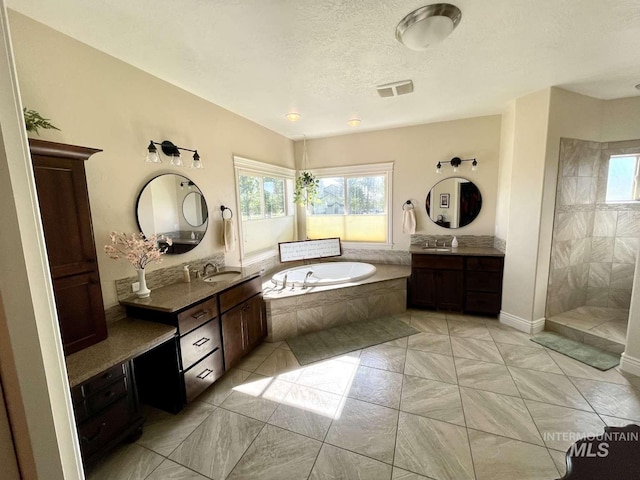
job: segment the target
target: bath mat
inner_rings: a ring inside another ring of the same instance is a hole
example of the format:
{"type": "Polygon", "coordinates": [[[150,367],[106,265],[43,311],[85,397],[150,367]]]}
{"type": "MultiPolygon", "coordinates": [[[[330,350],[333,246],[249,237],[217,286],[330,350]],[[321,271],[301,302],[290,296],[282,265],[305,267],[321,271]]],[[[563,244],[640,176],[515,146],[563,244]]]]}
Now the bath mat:
{"type": "Polygon", "coordinates": [[[356,322],[328,329],[291,338],[286,340],[292,351],[301,365],[306,365],[320,360],[390,341],[399,338],[419,333],[416,329],[393,317],[386,317],[378,319],[356,322]]]}
{"type": "Polygon", "coordinates": [[[592,346],[586,345],[551,332],[543,332],[530,339],[534,342],[556,351],[595,368],[602,371],[608,370],[618,365],[620,361],[620,356],[604,352],[592,346]]]}

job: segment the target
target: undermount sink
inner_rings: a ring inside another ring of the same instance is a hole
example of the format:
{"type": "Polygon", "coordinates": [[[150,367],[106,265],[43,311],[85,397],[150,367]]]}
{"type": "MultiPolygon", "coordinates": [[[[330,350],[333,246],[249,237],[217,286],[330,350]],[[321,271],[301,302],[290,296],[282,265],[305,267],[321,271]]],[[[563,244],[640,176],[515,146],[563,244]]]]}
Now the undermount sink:
{"type": "Polygon", "coordinates": [[[430,247],[423,247],[423,250],[425,250],[439,252],[447,252],[451,251],[451,248],[430,247]]]}
{"type": "Polygon", "coordinates": [[[242,273],[239,271],[227,271],[221,272],[211,274],[204,278],[204,282],[211,283],[231,280],[236,278],[242,273]]]}

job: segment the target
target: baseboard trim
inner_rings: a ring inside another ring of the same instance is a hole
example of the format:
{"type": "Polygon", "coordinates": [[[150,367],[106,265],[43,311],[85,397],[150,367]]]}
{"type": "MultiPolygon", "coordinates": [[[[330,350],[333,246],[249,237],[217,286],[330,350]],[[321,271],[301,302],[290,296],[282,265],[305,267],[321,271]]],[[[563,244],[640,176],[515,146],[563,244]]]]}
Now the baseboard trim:
{"type": "Polygon", "coordinates": [[[536,334],[543,330],[545,325],[545,318],[542,318],[532,321],[524,319],[503,311],[500,311],[499,322],[501,323],[514,328],[520,331],[530,334],[536,334]]]}
{"type": "Polygon", "coordinates": [[[620,370],[640,377],[640,359],[632,357],[623,352],[621,355],[620,370]]]}

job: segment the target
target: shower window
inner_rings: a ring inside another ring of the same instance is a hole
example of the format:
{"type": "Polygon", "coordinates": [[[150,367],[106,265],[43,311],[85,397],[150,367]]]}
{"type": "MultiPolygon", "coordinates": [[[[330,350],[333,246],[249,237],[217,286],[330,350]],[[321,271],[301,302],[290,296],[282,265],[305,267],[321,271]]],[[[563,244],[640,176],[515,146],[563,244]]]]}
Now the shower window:
{"type": "Polygon", "coordinates": [[[638,179],[640,164],[638,160],[640,155],[614,155],[609,158],[606,195],[606,202],[615,202],[636,201],[640,200],[640,192],[638,179]]]}

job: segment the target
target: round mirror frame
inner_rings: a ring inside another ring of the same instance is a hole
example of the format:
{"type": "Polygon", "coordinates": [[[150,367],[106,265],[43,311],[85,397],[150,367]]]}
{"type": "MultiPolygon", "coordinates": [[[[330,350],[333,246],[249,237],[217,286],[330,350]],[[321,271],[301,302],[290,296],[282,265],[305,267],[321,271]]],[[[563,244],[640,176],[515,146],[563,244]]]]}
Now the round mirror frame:
{"type": "Polygon", "coordinates": [[[208,208],[205,197],[197,185],[191,180],[183,175],[172,173],[165,173],[155,176],[145,183],[138,194],[135,207],[135,215],[139,231],[146,235],[158,234],[159,235],[166,235],[172,239],[172,245],[161,245],[162,248],[166,247],[166,254],[178,254],[185,253],[193,249],[200,243],[207,231],[209,215],[208,208]],[[189,191],[185,194],[181,201],[175,203],[175,215],[179,222],[183,220],[186,224],[194,229],[189,229],[165,232],[148,232],[143,230],[140,214],[140,206],[143,195],[149,186],[157,179],[169,176],[176,177],[176,187],[180,183],[190,187],[189,191]],[[194,226],[189,223],[184,216],[183,209],[184,199],[191,193],[199,193],[206,209],[206,218],[200,226],[194,226]]]}
{"type": "Polygon", "coordinates": [[[470,224],[477,218],[481,211],[482,205],[482,195],[477,185],[467,178],[461,177],[447,177],[434,184],[427,195],[425,202],[425,206],[428,218],[434,223],[442,228],[453,229],[461,228],[470,224]],[[439,199],[435,199],[431,198],[432,194],[438,185],[449,180],[463,180],[463,182],[458,182],[457,185],[467,184],[474,187],[466,194],[472,196],[468,201],[469,205],[465,208],[465,212],[461,212],[459,207],[454,216],[457,220],[458,226],[451,226],[451,219],[445,218],[446,212],[438,215],[434,221],[431,215],[431,209],[438,205],[440,209],[447,209],[454,205],[458,205],[457,195],[460,191],[442,192],[439,199]],[[456,198],[450,198],[455,194],[456,198]],[[461,219],[464,213],[465,218],[461,219]]]}

